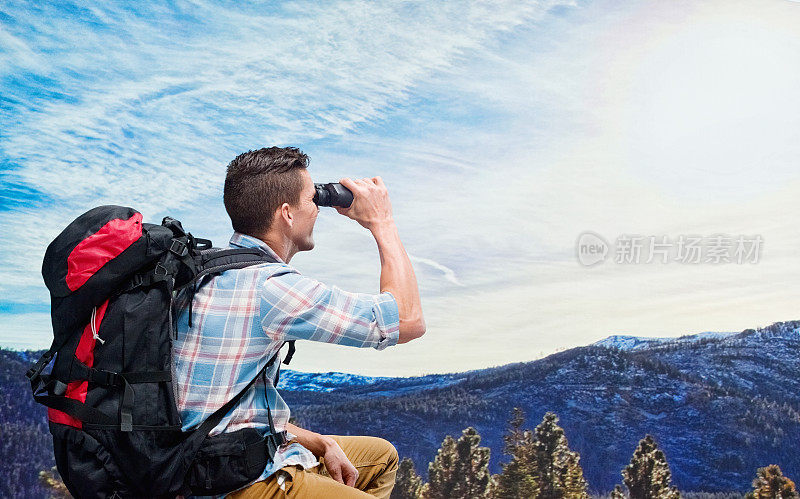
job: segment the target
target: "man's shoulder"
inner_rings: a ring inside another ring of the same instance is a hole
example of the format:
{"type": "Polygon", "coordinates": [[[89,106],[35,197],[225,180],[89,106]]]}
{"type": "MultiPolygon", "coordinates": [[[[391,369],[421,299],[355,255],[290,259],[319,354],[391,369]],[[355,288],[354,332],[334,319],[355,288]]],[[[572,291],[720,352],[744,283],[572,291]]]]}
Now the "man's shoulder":
{"type": "Polygon", "coordinates": [[[295,274],[299,275],[300,273],[297,269],[286,263],[282,262],[264,262],[254,264],[241,268],[227,269],[214,277],[232,277],[241,274],[255,274],[262,277],[278,277],[289,274],[295,274]]]}
{"type": "Polygon", "coordinates": [[[281,294],[287,289],[295,287],[297,280],[307,280],[299,271],[290,265],[283,262],[264,262],[241,268],[229,269],[214,275],[208,283],[212,285],[213,289],[241,290],[246,289],[255,290],[260,295],[278,293],[278,289],[270,291],[277,287],[281,294]]]}

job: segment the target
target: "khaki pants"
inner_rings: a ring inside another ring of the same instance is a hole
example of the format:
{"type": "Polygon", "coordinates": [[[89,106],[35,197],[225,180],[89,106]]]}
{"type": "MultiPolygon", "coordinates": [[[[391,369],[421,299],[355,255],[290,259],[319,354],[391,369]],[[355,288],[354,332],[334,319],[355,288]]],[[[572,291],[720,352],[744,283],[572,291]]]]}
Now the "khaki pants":
{"type": "Polygon", "coordinates": [[[337,442],[359,473],[355,487],[350,487],[336,481],[329,476],[322,460],[319,466],[305,470],[295,466],[286,466],[264,481],[260,481],[227,496],[228,499],[285,498],[370,498],[375,497],[388,499],[395,482],[395,478],[398,465],[398,455],[392,444],[381,438],[362,436],[330,436],[337,442]],[[277,484],[277,473],[285,472],[286,479],[283,491],[277,484]]]}

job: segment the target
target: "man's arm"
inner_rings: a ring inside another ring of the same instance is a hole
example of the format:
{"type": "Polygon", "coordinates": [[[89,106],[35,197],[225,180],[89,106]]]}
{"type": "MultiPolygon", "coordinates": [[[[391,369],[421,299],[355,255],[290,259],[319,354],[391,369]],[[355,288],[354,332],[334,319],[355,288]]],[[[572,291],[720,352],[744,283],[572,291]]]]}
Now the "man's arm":
{"type": "Polygon", "coordinates": [[[411,263],[400,239],[393,217],[387,189],[380,177],[357,180],[345,178],[340,180],[340,184],[354,192],[354,201],[348,209],[337,208],[338,212],[355,220],[371,232],[377,243],[381,262],[380,292],[391,292],[397,302],[399,317],[399,343],[405,343],[421,336],[425,333],[426,328],[422,311],[417,282],[411,263]]]}
{"type": "Polygon", "coordinates": [[[290,423],[286,423],[286,430],[296,436],[297,442],[310,451],[318,458],[323,458],[324,464],[331,477],[339,482],[349,486],[354,486],[358,475],[358,471],[352,464],[335,440],[331,438],[296,426],[290,423]]]}

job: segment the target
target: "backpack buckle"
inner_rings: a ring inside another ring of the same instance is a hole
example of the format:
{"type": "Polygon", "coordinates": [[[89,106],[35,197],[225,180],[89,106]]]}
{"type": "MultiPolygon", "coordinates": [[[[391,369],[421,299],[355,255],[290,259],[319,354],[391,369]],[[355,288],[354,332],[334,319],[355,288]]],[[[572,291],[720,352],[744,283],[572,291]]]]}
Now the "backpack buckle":
{"type": "Polygon", "coordinates": [[[43,369],[48,365],[50,361],[53,357],[53,353],[47,351],[26,373],[26,377],[32,382],[39,377],[43,369]]]}
{"type": "Polygon", "coordinates": [[[213,244],[211,240],[199,238],[194,238],[193,236],[194,245],[197,250],[207,250],[212,248],[213,244]]]}
{"type": "Polygon", "coordinates": [[[178,239],[173,239],[171,245],[169,249],[170,252],[180,257],[188,255],[188,245],[182,241],[178,239]]]}
{"type": "Polygon", "coordinates": [[[288,442],[287,433],[286,431],[282,431],[278,432],[272,433],[266,436],[267,444],[268,456],[271,460],[280,447],[288,442]]]}
{"type": "Polygon", "coordinates": [[[30,368],[25,374],[28,380],[32,381],[39,376],[43,367],[40,368],[38,365],[34,365],[36,366],[30,368]]]}
{"type": "Polygon", "coordinates": [[[106,386],[118,386],[122,384],[122,377],[119,373],[103,370],[98,369],[94,369],[94,371],[92,374],[92,381],[98,384],[106,386]]]}
{"type": "Polygon", "coordinates": [[[278,441],[279,446],[283,445],[289,441],[288,437],[287,436],[287,431],[283,430],[285,431],[278,432],[275,434],[276,438],[278,441]]]}

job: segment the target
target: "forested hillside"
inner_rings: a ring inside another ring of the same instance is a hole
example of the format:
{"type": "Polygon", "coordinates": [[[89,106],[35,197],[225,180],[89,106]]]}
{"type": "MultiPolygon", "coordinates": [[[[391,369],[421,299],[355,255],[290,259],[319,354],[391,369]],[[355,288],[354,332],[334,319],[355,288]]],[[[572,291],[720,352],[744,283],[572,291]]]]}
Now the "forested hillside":
{"type": "Polygon", "coordinates": [[[619,480],[619,472],[642,437],[651,433],[660,443],[672,467],[674,483],[682,490],[739,491],[748,490],[754,469],[776,463],[789,476],[800,476],[800,322],[793,321],[725,337],[662,343],[652,349],[630,350],[593,346],[572,349],[540,360],[467,373],[462,380],[438,388],[431,382],[426,389],[408,392],[408,380],[392,379],[322,393],[283,391],[301,422],[318,431],[333,433],[371,433],[394,441],[401,455],[413,458],[423,476],[445,434],[458,435],[465,426],[475,426],[491,450],[491,470],[496,473],[503,459],[501,437],[513,407],[521,407],[535,422],[549,411],[558,414],[573,449],[579,452],[590,490],[609,491],[619,480]],[[383,397],[368,397],[379,392],[383,397]]]}
{"type": "Polygon", "coordinates": [[[6,498],[27,497],[45,497],[45,492],[38,483],[39,470],[48,470],[56,464],[53,457],[52,442],[46,420],[46,409],[33,401],[30,389],[30,385],[24,375],[30,366],[32,356],[23,353],[0,350],[0,497],[6,498]]]}
{"type": "MultiPolygon", "coordinates": [[[[521,407],[531,421],[540,421],[547,411],[557,414],[572,449],[580,453],[580,463],[590,491],[609,492],[620,482],[620,472],[643,436],[653,434],[670,463],[673,483],[683,491],[748,491],[756,469],[776,463],[788,477],[800,477],[800,322],[793,321],[731,335],[657,342],[631,349],[595,345],[564,351],[540,360],[463,373],[409,378],[372,378],[331,373],[316,375],[285,370],[280,388],[299,423],[319,432],[338,434],[368,434],[384,437],[395,443],[401,457],[411,457],[425,480],[428,467],[447,434],[457,438],[467,426],[474,427],[491,450],[490,470],[497,474],[505,461],[502,438],[514,407],[521,407]]],[[[0,497],[41,497],[44,493],[37,483],[39,471],[53,467],[51,443],[46,424],[46,410],[33,402],[23,374],[36,354],[0,350],[0,497]]]]}

